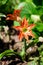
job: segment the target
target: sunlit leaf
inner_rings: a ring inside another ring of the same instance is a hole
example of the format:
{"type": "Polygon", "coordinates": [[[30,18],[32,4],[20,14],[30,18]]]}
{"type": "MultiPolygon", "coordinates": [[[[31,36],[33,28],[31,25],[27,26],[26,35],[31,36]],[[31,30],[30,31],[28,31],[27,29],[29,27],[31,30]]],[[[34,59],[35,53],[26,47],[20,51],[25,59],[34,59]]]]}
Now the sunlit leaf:
{"type": "Polygon", "coordinates": [[[37,14],[36,6],[33,5],[33,3],[26,3],[24,7],[22,8],[21,15],[22,19],[24,17],[29,18],[31,14],[37,14]]]}
{"type": "Polygon", "coordinates": [[[6,4],[7,0],[0,0],[0,5],[2,5],[6,4]]]}
{"type": "Polygon", "coordinates": [[[16,26],[20,26],[20,23],[16,21],[15,20],[13,25],[16,26]]]}
{"type": "Polygon", "coordinates": [[[36,65],[38,64],[34,61],[30,61],[29,63],[28,61],[28,65],[36,65]]]}
{"type": "Polygon", "coordinates": [[[0,17],[6,17],[6,15],[1,13],[0,12],[0,17]]]}

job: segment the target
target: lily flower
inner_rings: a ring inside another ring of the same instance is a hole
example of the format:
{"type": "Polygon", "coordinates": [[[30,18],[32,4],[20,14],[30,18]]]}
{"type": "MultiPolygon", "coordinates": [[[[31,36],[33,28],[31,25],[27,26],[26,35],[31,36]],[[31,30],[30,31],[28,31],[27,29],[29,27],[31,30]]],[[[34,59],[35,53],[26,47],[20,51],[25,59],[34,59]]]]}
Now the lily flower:
{"type": "Polygon", "coordinates": [[[14,10],[13,14],[8,14],[6,20],[15,20],[19,21],[20,19],[20,10],[14,10]]]}
{"type": "Polygon", "coordinates": [[[35,37],[33,33],[32,32],[32,28],[36,25],[34,24],[28,25],[28,22],[25,17],[21,23],[21,26],[13,26],[14,29],[15,27],[15,29],[20,31],[19,35],[18,36],[21,41],[24,37],[26,39],[27,41],[29,36],[35,37]]]}

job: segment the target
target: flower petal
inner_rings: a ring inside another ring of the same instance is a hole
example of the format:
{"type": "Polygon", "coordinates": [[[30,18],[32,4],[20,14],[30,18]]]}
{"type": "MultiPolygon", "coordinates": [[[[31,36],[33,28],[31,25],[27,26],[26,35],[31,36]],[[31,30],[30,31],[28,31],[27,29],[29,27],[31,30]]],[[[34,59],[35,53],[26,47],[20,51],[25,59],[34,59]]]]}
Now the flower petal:
{"type": "Polygon", "coordinates": [[[24,34],[25,39],[28,41],[28,35],[26,34],[24,34]]]}
{"type": "Polygon", "coordinates": [[[28,36],[32,36],[34,38],[35,37],[33,33],[32,34],[32,30],[27,33],[28,36]]]}
{"type": "Polygon", "coordinates": [[[14,10],[14,11],[13,15],[16,16],[14,15],[19,16],[20,16],[20,11],[22,10],[14,10]]]}
{"type": "Polygon", "coordinates": [[[22,32],[20,32],[19,36],[20,42],[23,38],[23,36],[22,32]]]}
{"type": "Polygon", "coordinates": [[[12,26],[12,28],[15,28],[17,30],[23,31],[22,30],[21,26],[12,26]]]}
{"type": "Polygon", "coordinates": [[[36,25],[34,24],[30,24],[32,25],[29,25],[27,29],[30,30],[36,25]]]}
{"type": "Polygon", "coordinates": [[[12,14],[8,14],[6,20],[16,20],[19,21],[16,19],[18,19],[20,15],[20,10],[14,10],[14,13],[12,14]],[[18,18],[17,18],[17,17],[18,17],[18,18]]]}
{"type": "Polygon", "coordinates": [[[28,23],[26,19],[25,17],[21,23],[21,26],[24,27],[28,27],[28,23]]]}
{"type": "Polygon", "coordinates": [[[6,20],[14,20],[15,17],[13,16],[15,15],[9,14],[8,13],[6,20]]]}

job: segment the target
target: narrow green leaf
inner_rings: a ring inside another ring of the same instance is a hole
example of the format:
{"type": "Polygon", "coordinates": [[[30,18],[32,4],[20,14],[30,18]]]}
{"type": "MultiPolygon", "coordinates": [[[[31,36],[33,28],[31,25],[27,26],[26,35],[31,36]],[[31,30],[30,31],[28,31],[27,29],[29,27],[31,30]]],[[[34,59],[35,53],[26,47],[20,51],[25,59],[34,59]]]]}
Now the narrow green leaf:
{"type": "Polygon", "coordinates": [[[0,59],[1,59],[5,56],[10,53],[14,53],[13,52],[12,50],[8,50],[4,51],[4,52],[0,54],[0,59]]]}

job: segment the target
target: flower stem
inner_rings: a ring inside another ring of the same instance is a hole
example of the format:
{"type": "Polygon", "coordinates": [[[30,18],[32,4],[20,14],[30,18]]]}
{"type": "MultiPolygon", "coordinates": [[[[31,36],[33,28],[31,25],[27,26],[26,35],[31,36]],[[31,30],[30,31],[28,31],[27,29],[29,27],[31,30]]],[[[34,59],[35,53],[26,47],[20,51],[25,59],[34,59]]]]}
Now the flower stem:
{"type": "Polygon", "coordinates": [[[24,49],[26,53],[26,39],[24,37],[24,49]]]}
{"type": "Polygon", "coordinates": [[[26,61],[26,39],[24,38],[23,42],[24,40],[24,49],[25,55],[24,53],[24,58],[26,61]]]}

